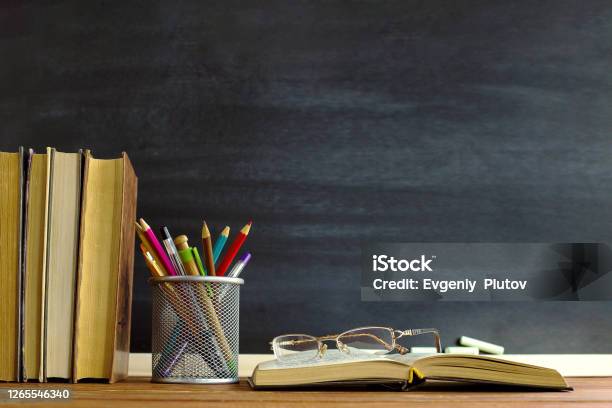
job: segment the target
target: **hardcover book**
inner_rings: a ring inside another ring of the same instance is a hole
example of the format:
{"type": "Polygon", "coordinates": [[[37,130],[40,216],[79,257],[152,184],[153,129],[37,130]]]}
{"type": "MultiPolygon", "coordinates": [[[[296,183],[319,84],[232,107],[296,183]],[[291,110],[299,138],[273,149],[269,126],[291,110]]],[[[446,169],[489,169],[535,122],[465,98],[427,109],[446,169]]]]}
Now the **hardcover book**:
{"type": "Polygon", "coordinates": [[[430,380],[436,380],[490,384],[554,390],[565,390],[570,389],[561,375],[552,369],[498,359],[486,356],[476,355],[435,354],[431,355],[416,354],[375,356],[349,356],[336,350],[329,350],[323,359],[304,362],[286,363],[273,360],[258,365],[249,381],[254,389],[325,386],[376,384],[394,386],[405,389],[418,385],[430,380]]]}
{"type": "Polygon", "coordinates": [[[20,378],[21,364],[20,352],[21,342],[21,321],[22,261],[22,232],[24,164],[24,151],[21,147],[18,153],[10,153],[0,152],[0,296],[0,381],[16,381],[20,378]]]}
{"type": "Polygon", "coordinates": [[[53,379],[70,380],[72,375],[72,358],[76,279],[76,274],[78,255],[82,167],[81,153],[63,153],[48,147],[49,164],[47,242],[46,262],[45,317],[43,324],[44,339],[43,354],[44,380],[53,379]]]}
{"type": "Polygon", "coordinates": [[[36,155],[31,149],[28,153],[25,194],[26,198],[24,228],[25,240],[24,251],[24,268],[23,283],[24,287],[23,308],[23,372],[22,381],[43,381],[44,373],[42,350],[44,346],[44,337],[43,328],[45,320],[45,310],[44,306],[45,292],[46,251],[47,239],[48,176],[49,156],[45,153],[36,155]]]}
{"type": "Polygon", "coordinates": [[[137,188],[137,179],[127,154],[123,153],[121,158],[110,160],[94,159],[88,150],[85,155],[78,269],[77,283],[73,378],[75,382],[85,379],[90,379],[114,382],[127,377],[128,365],[135,227],[137,188]]]}

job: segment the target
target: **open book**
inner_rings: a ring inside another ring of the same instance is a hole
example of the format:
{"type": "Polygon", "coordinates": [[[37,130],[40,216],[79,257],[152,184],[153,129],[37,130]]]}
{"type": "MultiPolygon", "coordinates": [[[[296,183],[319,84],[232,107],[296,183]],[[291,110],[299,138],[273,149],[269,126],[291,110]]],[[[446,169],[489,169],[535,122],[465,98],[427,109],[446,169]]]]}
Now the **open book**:
{"type": "Polygon", "coordinates": [[[460,381],[467,382],[500,384],[514,386],[559,390],[571,390],[557,370],[477,355],[435,354],[431,355],[417,354],[374,356],[364,356],[354,357],[335,350],[329,350],[324,358],[319,360],[282,362],[275,360],[264,362],[257,366],[249,382],[254,389],[303,386],[378,384],[403,384],[405,388],[430,380],[460,381]]]}

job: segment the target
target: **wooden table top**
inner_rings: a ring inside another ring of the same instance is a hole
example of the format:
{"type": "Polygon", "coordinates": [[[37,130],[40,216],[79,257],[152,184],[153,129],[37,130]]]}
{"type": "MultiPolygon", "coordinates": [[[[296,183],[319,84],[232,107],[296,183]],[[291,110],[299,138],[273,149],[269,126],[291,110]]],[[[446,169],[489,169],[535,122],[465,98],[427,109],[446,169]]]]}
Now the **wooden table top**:
{"type": "MultiPolygon", "coordinates": [[[[35,384],[0,383],[0,406],[9,401],[8,389],[71,389],[71,399],[65,403],[51,402],[49,406],[94,407],[124,407],[169,408],[171,403],[180,403],[180,407],[281,407],[294,406],[323,408],[328,406],[357,408],[382,407],[455,407],[572,407],[576,406],[603,407],[612,407],[612,377],[567,378],[568,383],[575,388],[572,392],[532,392],[476,388],[471,386],[437,385],[405,392],[398,391],[346,390],[252,391],[244,380],[238,384],[216,385],[156,384],[149,382],[148,378],[141,377],[114,384],[35,384]]],[[[42,407],[40,400],[21,400],[20,406],[42,407]]]]}

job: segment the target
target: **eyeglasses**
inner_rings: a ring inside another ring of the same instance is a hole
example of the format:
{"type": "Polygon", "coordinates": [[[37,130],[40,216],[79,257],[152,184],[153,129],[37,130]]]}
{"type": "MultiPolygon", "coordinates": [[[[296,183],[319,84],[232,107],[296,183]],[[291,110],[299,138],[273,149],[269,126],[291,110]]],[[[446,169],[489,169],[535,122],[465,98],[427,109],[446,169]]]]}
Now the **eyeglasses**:
{"type": "Polygon", "coordinates": [[[401,354],[409,353],[409,349],[397,344],[397,340],[406,336],[414,336],[424,334],[432,334],[437,352],[441,352],[440,337],[438,330],[433,328],[419,329],[397,330],[386,327],[362,327],[346,331],[338,335],[330,335],[318,337],[304,334],[288,334],[275,337],[270,344],[275,356],[279,361],[296,358],[303,359],[323,358],[327,350],[327,346],[323,341],[335,341],[337,349],[346,354],[362,354],[381,355],[390,353],[396,350],[401,354]]]}

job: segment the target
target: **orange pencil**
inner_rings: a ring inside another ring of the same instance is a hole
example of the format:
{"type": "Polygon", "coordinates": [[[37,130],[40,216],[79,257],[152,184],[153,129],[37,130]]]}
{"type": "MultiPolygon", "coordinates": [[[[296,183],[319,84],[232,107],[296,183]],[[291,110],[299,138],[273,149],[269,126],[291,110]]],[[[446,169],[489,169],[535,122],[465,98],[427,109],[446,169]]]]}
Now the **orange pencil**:
{"type": "Polygon", "coordinates": [[[216,272],[218,276],[223,276],[233,261],[238,252],[249,234],[252,223],[251,221],[243,227],[226,252],[218,267],[216,272]]]}

